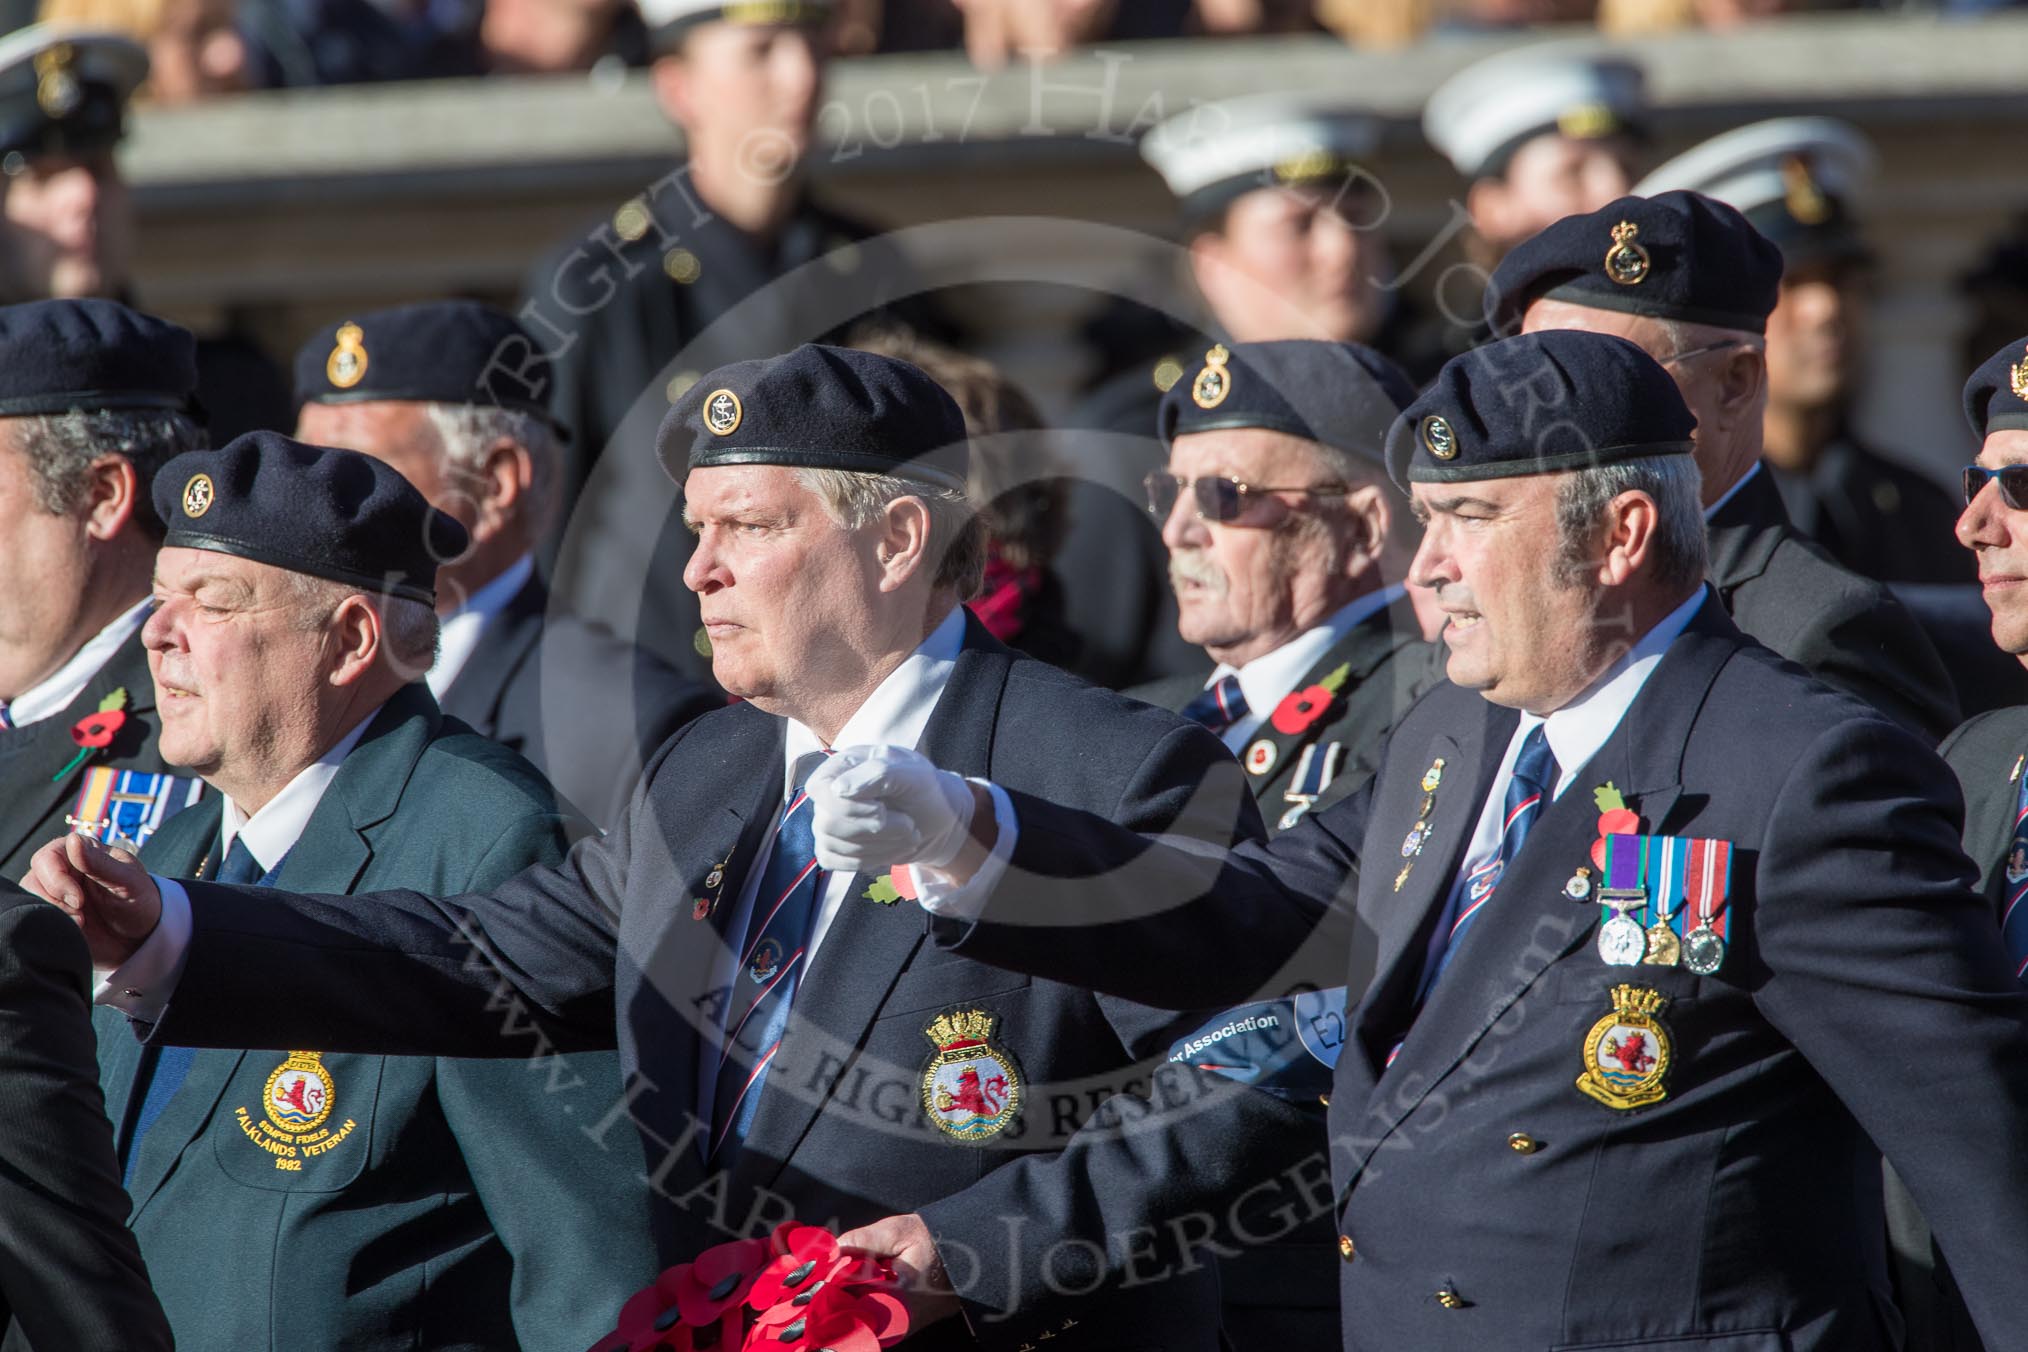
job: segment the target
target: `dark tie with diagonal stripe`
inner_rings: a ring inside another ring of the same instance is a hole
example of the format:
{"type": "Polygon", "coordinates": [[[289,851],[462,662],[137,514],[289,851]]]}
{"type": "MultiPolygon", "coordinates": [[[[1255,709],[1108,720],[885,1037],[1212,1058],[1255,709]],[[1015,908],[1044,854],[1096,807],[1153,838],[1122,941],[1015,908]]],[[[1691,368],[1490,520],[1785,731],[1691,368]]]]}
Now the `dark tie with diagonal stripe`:
{"type": "Polygon", "coordinates": [[[2028,905],[2023,905],[2024,897],[2028,897],[2028,770],[2020,774],[2020,786],[2017,792],[2015,822],[2003,868],[2006,880],[2005,901],[2001,925],[2005,952],[2017,980],[2028,984],[2028,905]]]}
{"type": "Polygon", "coordinates": [[[1228,674],[1206,688],[1185,705],[1181,712],[1183,716],[1199,723],[1215,734],[1222,734],[1249,712],[1237,674],[1228,674]]]}
{"type": "Polygon", "coordinates": [[[818,751],[798,760],[791,793],[755,901],[737,966],[733,973],[722,1054],[713,1095],[712,1156],[731,1155],[752,1125],[768,1069],[780,1045],[797,985],[807,964],[807,950],[824,875],[815,862],[812,810],[802,786],[826,754],[818,751]]]}

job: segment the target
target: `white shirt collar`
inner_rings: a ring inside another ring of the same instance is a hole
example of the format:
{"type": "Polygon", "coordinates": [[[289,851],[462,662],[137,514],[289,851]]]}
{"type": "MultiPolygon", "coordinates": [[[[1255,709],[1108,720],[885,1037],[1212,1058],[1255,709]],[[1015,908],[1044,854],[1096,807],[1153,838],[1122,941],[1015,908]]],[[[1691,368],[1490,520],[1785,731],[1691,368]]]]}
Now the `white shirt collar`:
{"type": "Polygon", "coordinates": [[[1742,476],[1715,502],[1705,509],[1704,516],[1708,522],[1730,501],[1760,472],[1761,462],[1757,459],[1742,476]]]}
{"type": "Polygon", "coordinates": [[[75,654],[54,673],[26,691],[6,706],[8,722],[18,729],[63,711],[75,700],[110,658],[144,622],[154,603],[150,596],[124,612],[80,647],[75,654]]]}
{"type": "Polygon", "coordinates": [[[1560,771],[1555,794],[1560,795],[1613,734],[1670,645],[1679,636],[1706,598],[1706,588],[1702,587],[1649,630],[1634,647],[1600,677],[1586,693],[1546,718],[1523,712],[1511,745],[1516,746],[1535,726],[1546,723],[1545,735],[1560,771]]]}
{"type": "Polygon", "coordinates": [[[1357,625],[1404,597],[1406,589],[1398,584],[1386,586],[1358,598],[1315,626],[1278,648],[1236,669],[1222,662],[1206,681],[1207,688],[1225,675],[1236,673],[1250,714],[1265,718],[1291,692],[1316,663],[1357,625]]]}
{"type": "Polygon", "coordinates": [[[236,838],[244,838],[249,852],[264,871],[272,871],[299,839],[327,789],[379,710],[375,709],[329,749],[320,759],[301,771],[259,810],[249,818],[228,795],[222,799],[221,838],[221,860],[236,838]]]}
{"type": "MultiPolygon", "coordinates": [[[[835,747],[884,744],[915,748],[948,682],[963,646],[967,611],[960,605],[881,683],[839,731],[835,747]]],[[[825,743],[808,727],[792,719],[787,721],[784,769],[784,798],[794,788],[793,775],[797,761],[805,754],[826,749],[825,743]]]]}
{"type": "Polygon", "coordinates": [[[441,623],[438,658],[425,678],[432,694],[440,700],[462,671],[476,649],[486,626],[513,600],[533,575],[534,563],[531,555],[523,555],[504,571],[471,593],[460,607],[441,623]]]}

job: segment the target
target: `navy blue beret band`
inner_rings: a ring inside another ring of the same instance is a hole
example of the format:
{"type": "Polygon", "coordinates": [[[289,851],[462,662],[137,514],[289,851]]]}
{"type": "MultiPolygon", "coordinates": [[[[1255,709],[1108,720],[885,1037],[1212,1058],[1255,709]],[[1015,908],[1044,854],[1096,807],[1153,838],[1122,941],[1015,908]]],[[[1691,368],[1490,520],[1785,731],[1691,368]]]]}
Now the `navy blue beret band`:
{"type": "Polygon", "coordinates": [[[1540,298],[1624,313],[1763,334],[1778,297],[1783,255],[1734,208],[1697,193],[1672,190],[1652,197],[1623,197],[1595,211],[1562,218],[1514,248],[1497,266],[1487,290],[1487,316],[1499,334],[1518,333],[1527,308],[1540,298]]]}
{"type": "Polygon", "coordinates": [[[1280,432],[1342,450],[1384,467],[1384,441],[1393,418],[1416,397],[1413,383],[1391,359],[1363,345],[1312,340],[1217,344],[1164,394],[1158,413],[1158,433],[1166,446],[1182,435],[1215,430],[1257,428],[1280,432]]]}
{"type": "Polygon", "coordinates": [[[105,299],[64,299],[0,306],[0,416],[58,415],[74,410],[135,410],[192,411],[197,376],[194,337],[184,328],[105,299]]]}
{"type": "Polygon", "coordinates": [[[1452,359],[1390,430],[1387,452],[1390,474],[1405,490],[1410,483],[1454,483],[1580,470],[1639,459],[1691,453],[1695,420],[1669,373],[1637,345],[1618,337],[1577,330],[1551,330],[1494,341],[1452,359]]]}
{"type": "Polygon", "coordinates": [[[672,406],[657,434],[657,453],[666,471],[679,482],[694,469],[738,465],[765,465],[872,473],[962,491],[969,471],[967,432],[961,411],[950,395],[921,369],[905,361],[848,348],[807,343],[782,356],[730,364],[705,375],[672,406]]]}
{"type": "Polygon", "coordinates": [[[460,522],[431,506],[418,490],[386,463],[358,452],[305,444],[273,432],[258,431],[239,437],[222,448],[189,452],[175,457],[156,474],[151,499],[167,529],[164,545],[223,553],[433,606],[438,563],[457,559],[469,546],[469,536],[460,522]]]}
{"type": "Polygon", "coordinates": [[[1963,392],[1963,404],[1967,419],[1975,436],[1981,440],[1997,430],[2028,430],[2028,339],[2020,339],[2008,344],[1982,364],[1967,382],[1963,392]]]}

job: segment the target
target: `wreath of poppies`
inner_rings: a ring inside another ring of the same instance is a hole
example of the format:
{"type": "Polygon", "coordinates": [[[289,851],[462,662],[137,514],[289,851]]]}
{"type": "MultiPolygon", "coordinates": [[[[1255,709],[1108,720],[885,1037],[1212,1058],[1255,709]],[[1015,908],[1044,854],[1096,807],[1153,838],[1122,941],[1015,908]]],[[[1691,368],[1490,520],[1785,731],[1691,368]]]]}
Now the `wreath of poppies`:
{"type": "Polygon", "coordinates": [[[593,1346],[592,1352],[875,1352],[900,1341],[908,1333],[908,1317],[901,1301],[893,1292],[899,1281],[890,1265],[842,1251],[830,1230],[788,1221],[764,1239],[736,1241],[714,1247],[689,1262],[669,1268],[622,1306],[615,1330],[593,1346]]]}

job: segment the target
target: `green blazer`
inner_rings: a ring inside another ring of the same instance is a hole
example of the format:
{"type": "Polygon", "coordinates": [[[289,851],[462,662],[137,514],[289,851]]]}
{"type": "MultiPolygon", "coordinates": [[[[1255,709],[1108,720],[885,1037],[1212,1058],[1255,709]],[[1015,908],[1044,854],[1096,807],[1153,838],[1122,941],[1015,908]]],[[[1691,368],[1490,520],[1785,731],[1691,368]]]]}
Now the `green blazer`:
{"type": "MultiPolygon", "coordinates": [[[[138,1110],[160,1049],[143,1049],[118,1013],[98,1010],[101,1081],[125,1160],[132,1153],[133,1228],[181,1347],[256,1352],[312,1349],[580,1352],[610,1328],[617,1306],[656,1272],[638,1146],[622,1150],[618,1133],[596,1142],[581,1129],[609,1112],[621,1092],[616,1053],[556,1055],[504,1001],[500,1036],[526,1044],[525,1055],[487,1061],[314,1052],[199,1051],[167,1106],[134,1145],[138,1110]]],[[[443,716],[423,685],[410,685],[387,703],[344,763],[274,878],[293,887],[344,894],[398,886],[448,894],[495,886],[527,866],[561,859],[568,825],[539,775],[522,758],[443,716]]],[[[158,830],[142,857],[157,873],[188,876],[217,868],[222,798],[212,793],[158,830]]],[[[287,969],[270,973],[272,1000],[291,999],[287,969]]]]}

